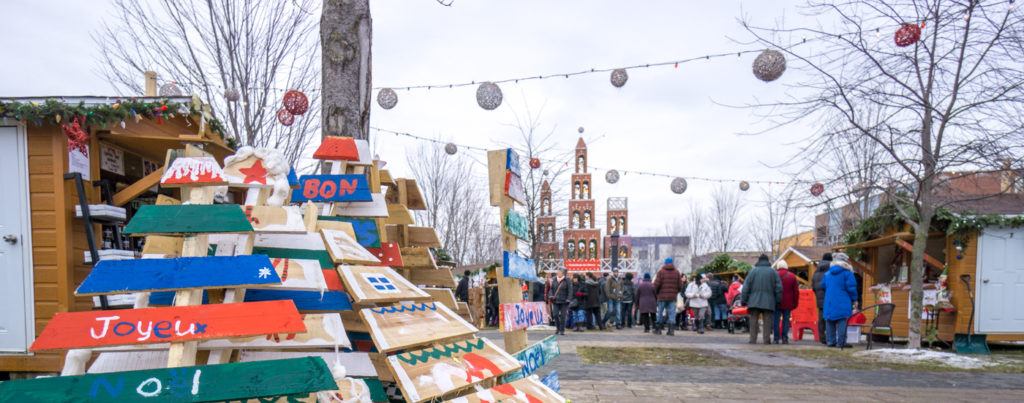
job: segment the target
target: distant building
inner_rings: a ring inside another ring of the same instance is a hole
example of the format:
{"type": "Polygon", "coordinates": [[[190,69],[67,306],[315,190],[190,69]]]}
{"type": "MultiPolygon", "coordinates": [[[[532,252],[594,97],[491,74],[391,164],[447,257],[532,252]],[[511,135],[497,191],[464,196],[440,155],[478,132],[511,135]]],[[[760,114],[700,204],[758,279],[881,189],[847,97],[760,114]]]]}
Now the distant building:
{"type": "Polygon", "coordinates": [[[675,267],[683,273],[688,273],[692,271],[691,260],[692,254],[689,236],[631,236],[632,255],[635,260],[635,267],[639,277],[646,273],[651,273],[652,279],[663,264],[665,259],[669,257],[673,257],[675,267]]]}

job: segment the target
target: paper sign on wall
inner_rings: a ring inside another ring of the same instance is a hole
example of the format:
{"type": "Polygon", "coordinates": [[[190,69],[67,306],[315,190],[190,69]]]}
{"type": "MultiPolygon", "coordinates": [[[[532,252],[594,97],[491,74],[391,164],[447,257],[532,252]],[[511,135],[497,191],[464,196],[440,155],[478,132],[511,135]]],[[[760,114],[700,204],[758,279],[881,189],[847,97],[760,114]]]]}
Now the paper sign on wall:
{"type": "Polygon", "coordinates": [[[91,180],[90,172],[89,151],[89,145],[83,145],[84,149],[84,152],[76,148],[69,148],[68,156],[69,166],[69,172],[73,173],[77,172],[81,174],[83,180],[91,180]]]}
{"type": "MultiPolygon", "coordinates": [[[[120,149],[103,144],[101,144],[100,151],[100,169],[106,171],[120,175],[124,175],[124,152],[120,149]]],[[[145,171],[145,160],[143,160],[144,164],[144,173],[149,173],[145,171]]]]}

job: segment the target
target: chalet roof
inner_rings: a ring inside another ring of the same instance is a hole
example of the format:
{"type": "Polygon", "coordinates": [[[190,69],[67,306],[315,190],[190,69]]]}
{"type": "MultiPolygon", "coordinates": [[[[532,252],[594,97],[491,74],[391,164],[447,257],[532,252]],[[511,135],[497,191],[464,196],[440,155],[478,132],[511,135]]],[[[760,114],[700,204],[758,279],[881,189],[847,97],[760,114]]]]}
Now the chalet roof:
{"type": "Polygon", "coordinates": [[[586,149],[586,145],[582,137],[579,137],[576,147],[578,149],[586,149]]]}
{"type": "Polygon", "coordinates": [[[975,199],[950,202],[947,207],[952,211],[963,214],[967,213],[984,215],[985,214],[1014,215],[1024,214],[1024,194],[1016,193],[1010,193],[975,199]]]}
{"type": "Polygon", "coordinates": [[[789,248],[798,253],[810,261],[815,261],[820,260],[825,253],[830,253],[832,250],[832,248],[828,246],[794,246],[789,248]]]}

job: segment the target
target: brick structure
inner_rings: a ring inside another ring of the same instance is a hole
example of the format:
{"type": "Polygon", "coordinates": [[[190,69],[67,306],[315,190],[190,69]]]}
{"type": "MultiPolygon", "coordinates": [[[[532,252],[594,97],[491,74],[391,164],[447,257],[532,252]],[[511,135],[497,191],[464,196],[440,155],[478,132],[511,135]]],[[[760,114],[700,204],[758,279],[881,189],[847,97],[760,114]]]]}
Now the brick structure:
{"type": "Polygon", "coordinates": [[[569,225],[563,232],[563,241],[565,245],[564,259],[597,259],[601,257],[601,246],[598,241],[601,236],[601,230],[595,227],[595,220],[596,214],[595,203],[591,192],[593,183],[592,176],[588,171],[588,159],[586,143],[579,137],[574,155],[574,172],[571,176],[571,197],[569,201],[569,225]]]}

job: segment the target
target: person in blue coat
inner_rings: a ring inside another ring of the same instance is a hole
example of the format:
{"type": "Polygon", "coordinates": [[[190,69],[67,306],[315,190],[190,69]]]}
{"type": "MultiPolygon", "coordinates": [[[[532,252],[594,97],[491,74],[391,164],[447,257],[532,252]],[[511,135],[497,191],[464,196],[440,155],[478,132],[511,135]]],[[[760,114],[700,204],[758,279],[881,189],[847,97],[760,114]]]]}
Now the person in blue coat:
{"type": "Polygon", "coordinates": [[[844,348],[853,347],[846,343],[846,334],[847,320],[852,314],[853,308],[858,301],[857,282],[853,273],[846,254],[842,253],[834,253],[832,265],[821,281],[821,287],[825,292],[823,316],[826,322],[827,346],[844,348]]]}

